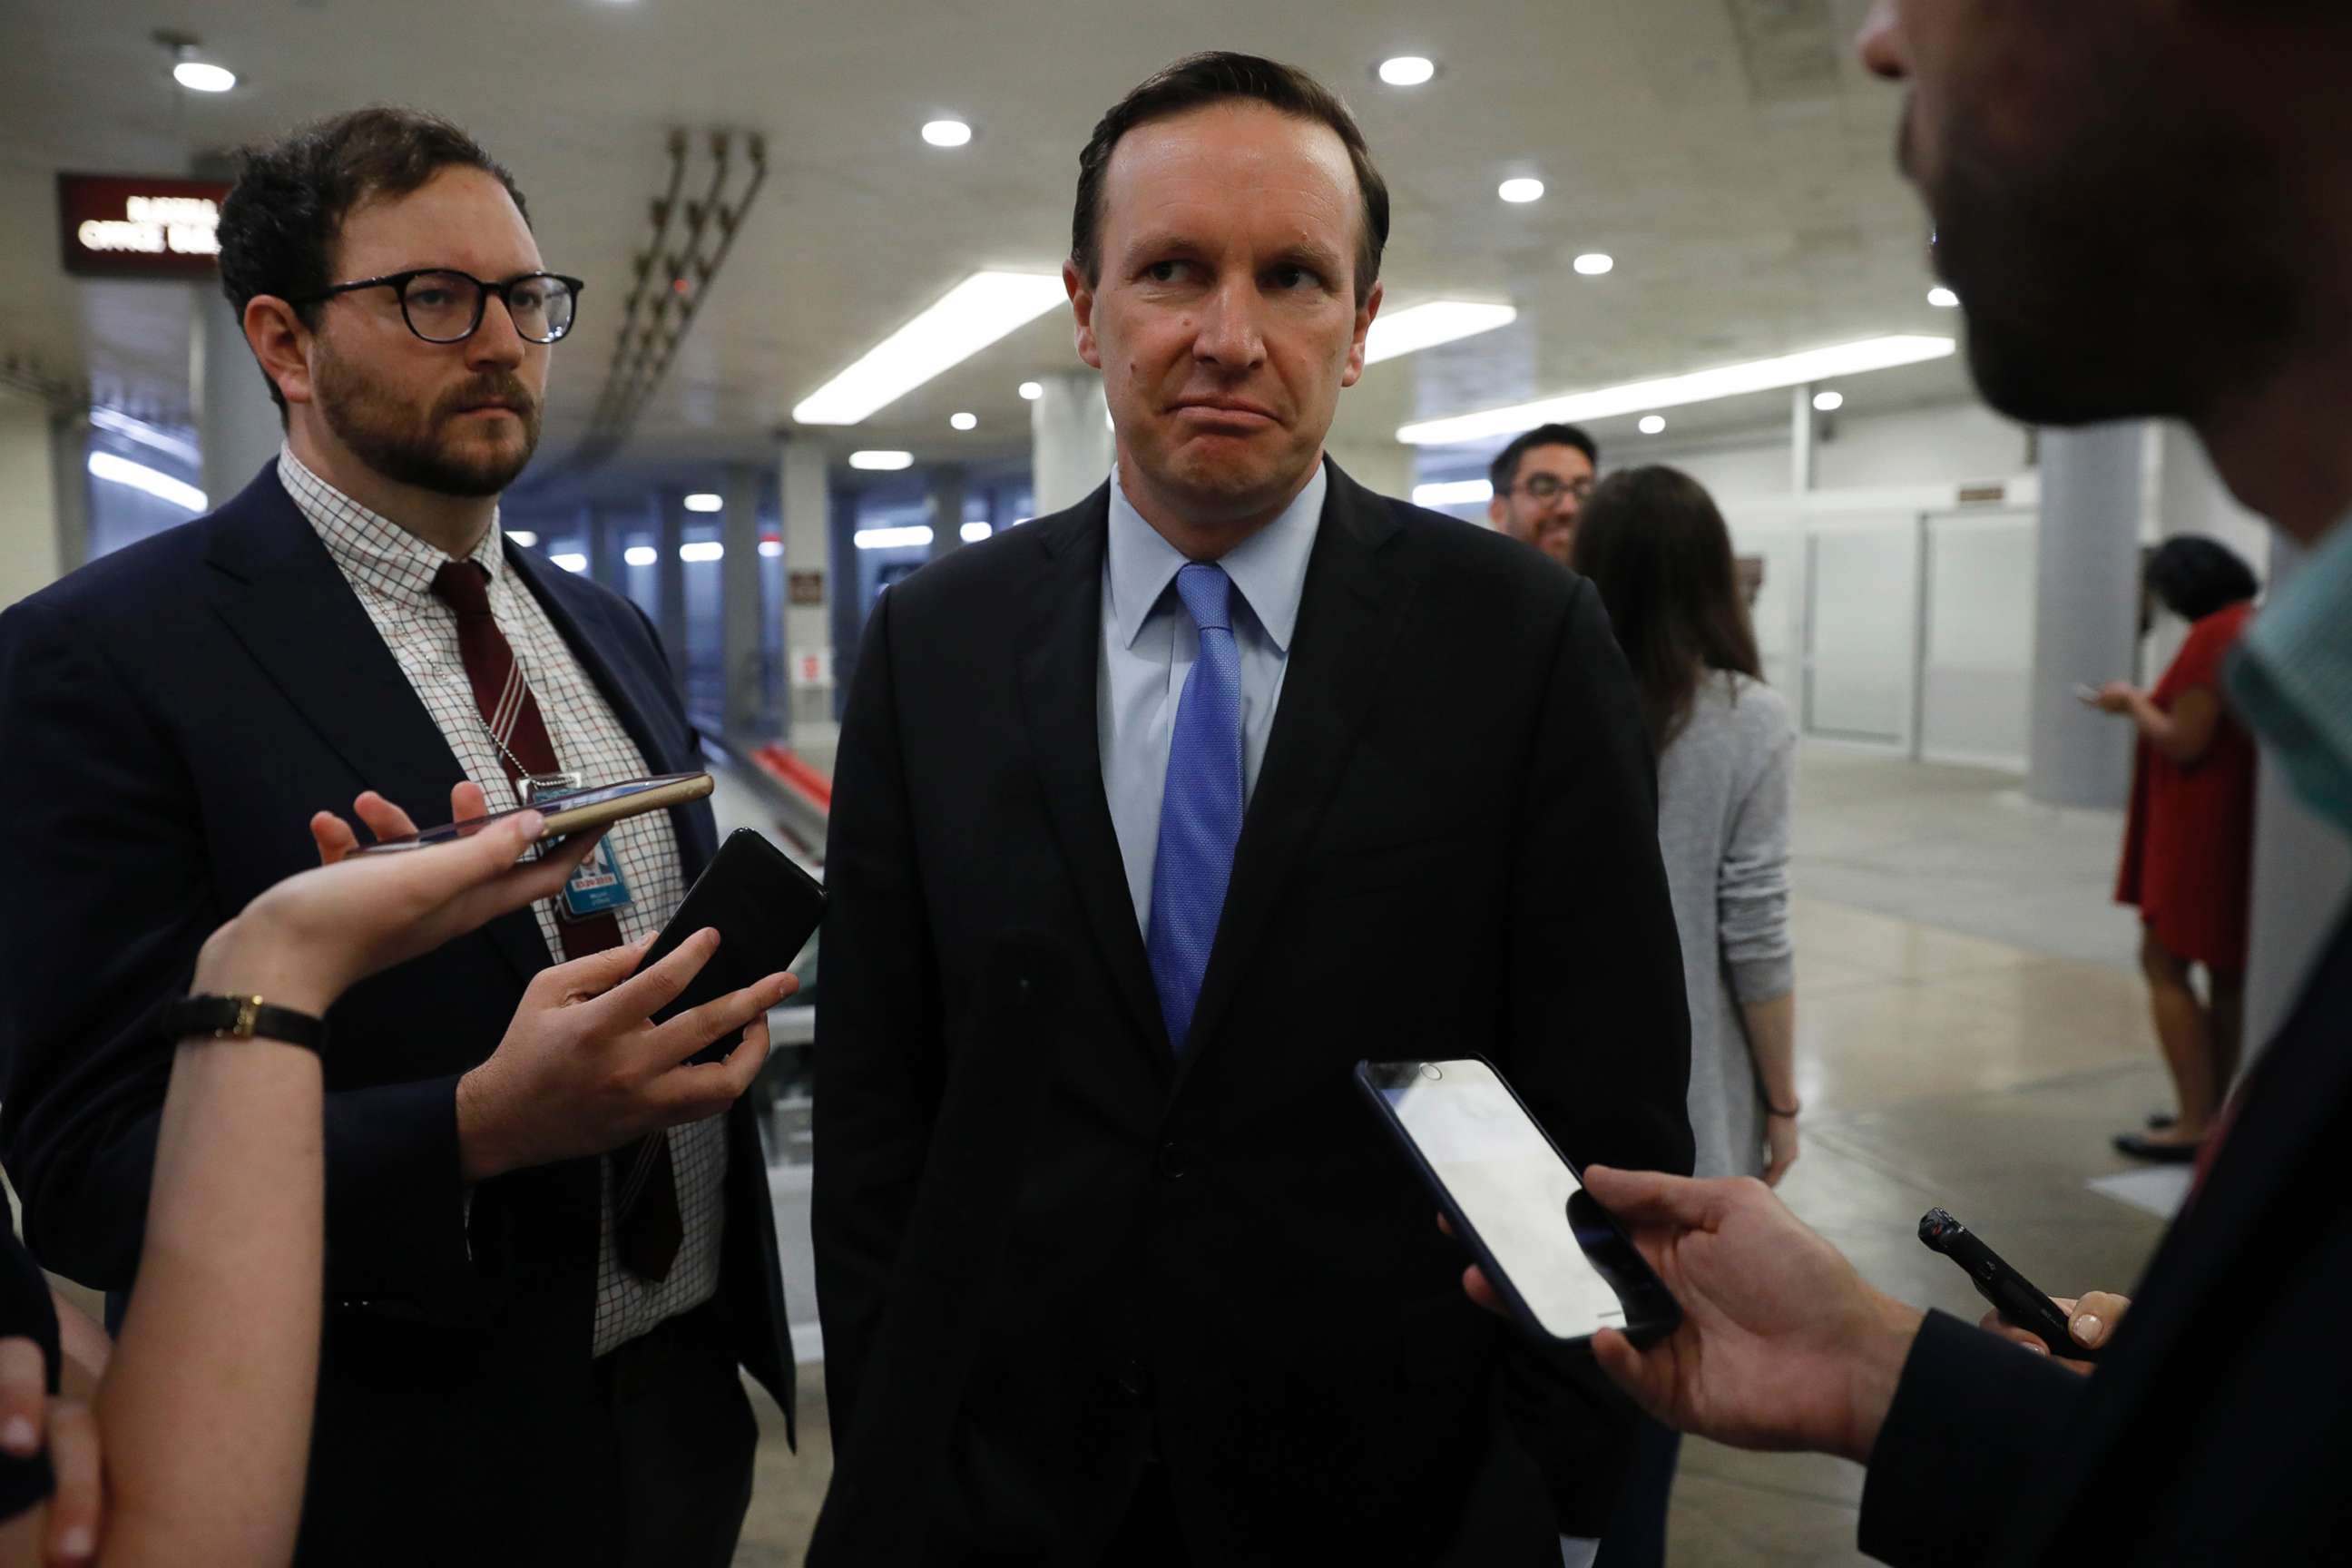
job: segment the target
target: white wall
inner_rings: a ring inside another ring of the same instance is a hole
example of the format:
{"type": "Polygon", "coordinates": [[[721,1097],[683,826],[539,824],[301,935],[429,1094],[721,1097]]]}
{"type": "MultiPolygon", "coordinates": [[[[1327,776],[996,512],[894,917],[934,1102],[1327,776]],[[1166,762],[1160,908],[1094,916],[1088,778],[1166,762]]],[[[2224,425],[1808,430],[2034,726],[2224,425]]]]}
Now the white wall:
{"type": "Polygon", "coordinates": [[[50,414],[44,404],[0,388],[0,607],[4,607],[53,582],[61,574],[50,414]]]}

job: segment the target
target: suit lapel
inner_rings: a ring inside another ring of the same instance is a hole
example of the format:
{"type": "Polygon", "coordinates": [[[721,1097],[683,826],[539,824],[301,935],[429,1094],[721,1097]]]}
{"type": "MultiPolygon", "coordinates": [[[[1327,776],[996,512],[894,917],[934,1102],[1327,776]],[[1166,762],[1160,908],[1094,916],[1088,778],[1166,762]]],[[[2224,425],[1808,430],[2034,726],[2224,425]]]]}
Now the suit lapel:
{"type": "Polygon", "coordinates": [[[1122,1000],[1164,1071],[1169,1060],[1165,1033],[1102,782],[1097,698],[1101,634],[1101,584],[1108,528],[1108,485],[1074,510],[1029,526],[1043,558],[1025,585],[1019,680],[1024,721],[1056,838],[1073,877],[1090,925],[1122,1000]]]}
{"type": "Polygon", "coordinates": [[[1303,848],[1315,833],[1387,670],[1412,602],[1413,584],[1381,552],[1399,527],[1382,500],[1358,486],[1332,464],[1328,494],[1310,560],[1277,709],[1258,782],[1246,813],[1215,941],[1194,1015],[1192,1045],[1178,1069],[1178,1088],[1209,1047],[1263,941],[1303,848]]]}
{"type": "MultiPolygon", "coordinates": [[[[450,791],[465,776],[460,764],[321,542],[279,483],[273,465],[211,520],[209,593],[215,610],[301,717],[350,770],[360,787],[374,789],[424,822],[443,821],[450,791]]],[[[502,918],[489,928],[492,938],[526,979],[549,963],[545,947],[527,910],[502,918]]],[[[267,756],[256,754],[255,766],[268,766],[267,756]]],[[[320,804],[347,811],[347,801],[320,804]]]]}
{"type": "MultiPolygon", "coordinates": [[[[541,560],[509,545],[505,552],[506,564],[542,606],[565,643],[605,699],[652,773],[699,771],[707,767],[703,757],[680,751],[676,740],[656,731],[651,717],[674,706],[674,699],[659,682],[659,672],[643,662],[618,662],[610,656],[625,629],[613,626],[607,603],[541,560]]],[[[707,805],[677,808],[671,814],[680,838],[681,855],[690,879],[694,869],[707,864],[715,849],[715,830],[707,805]]]]}

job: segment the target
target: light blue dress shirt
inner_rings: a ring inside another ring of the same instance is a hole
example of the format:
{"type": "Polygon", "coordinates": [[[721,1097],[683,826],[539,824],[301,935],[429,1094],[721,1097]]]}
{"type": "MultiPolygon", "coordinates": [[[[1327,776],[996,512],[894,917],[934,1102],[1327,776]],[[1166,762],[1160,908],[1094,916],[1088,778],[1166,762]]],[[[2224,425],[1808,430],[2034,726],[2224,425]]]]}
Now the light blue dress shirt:
{"type": "MultiPolygon", "coordinates": [[[[1098,748],[1105,790],[1140,933],[1148,939],[1160,817],[1175,717],[1185,681],[1199,653],[1199,631],[1169,589],[1187,558],[1146,521],[1129,501],[1114,472],[1101,594],[1102,640],[1097,684],[1098,748]]],[[[1328,489],[1328,473],[1320,466],[1304,489],[1275,521],[1218,560],[1234,584],[1234,630],[1239,656],[1244,728],[1244,803],[1254,795],[1282,687],[1307,569],[1328,489]]]]}
{"type": "Polygon", "coordinates": [[[2242,638],[2226,679],[2239,710],[2286,770],[2293,785],[2309,806],[2343,832],[2352,833],[2352,517],[2347,517],[2320,540],[2292,578],[2267,601],[2242,638]]]}

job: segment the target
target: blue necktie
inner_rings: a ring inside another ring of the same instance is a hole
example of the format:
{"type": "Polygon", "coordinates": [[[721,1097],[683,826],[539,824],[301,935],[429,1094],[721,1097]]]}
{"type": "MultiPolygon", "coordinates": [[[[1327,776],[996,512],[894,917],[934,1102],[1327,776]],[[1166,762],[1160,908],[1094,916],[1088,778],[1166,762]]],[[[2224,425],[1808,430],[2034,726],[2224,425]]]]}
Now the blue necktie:
{"type": "Polygon", "coordinates": [[[1183,1053],[1226,892],[1244,812],[1244,762],[1239,658],[1228,615],[1232,583],[1219,565],[1194,563],[1181,568],[1174,582],[1180,597],[1200,629],[1200,650],[1181,695],[1171,738],[1160,823],[1148,944],[1149,960],[1171,1047],[1183,1053]]]}

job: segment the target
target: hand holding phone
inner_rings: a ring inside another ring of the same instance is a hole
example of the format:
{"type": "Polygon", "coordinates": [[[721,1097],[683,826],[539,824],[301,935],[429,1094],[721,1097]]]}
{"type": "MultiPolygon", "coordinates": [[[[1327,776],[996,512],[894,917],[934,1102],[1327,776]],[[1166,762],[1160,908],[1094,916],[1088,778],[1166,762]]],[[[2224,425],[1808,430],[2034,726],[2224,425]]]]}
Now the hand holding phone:
{"type": "Polygon", "coordinates": [[[683,805],[709,796],[715,784],[708,773],[681,773],[625,781],[547,799],[542,804],[441,825],[407,835],[384,838],[358,850],[362,854],[400,853],[473,836],[485,827],[528,809],[539,809],[545,822],[539,842],[545,843],[610,825],[633,816],[683,805]]]}
{"type": "Polygon", "coordinates": [[[1491,1064],[1474,1058],[1358,1064],[1357,1087],[1423,1175],[1454,1236],[1473,1251],[1487,1281],[1522,1329],[1542,1341],[1581,1343],[1604,1328],[1620,1330],[1637,1346],[1671,1333],[1681,1319],[1678,1305],[1612,1216],[1584,1190],[1579,1174],[1491,1064]]]}

